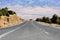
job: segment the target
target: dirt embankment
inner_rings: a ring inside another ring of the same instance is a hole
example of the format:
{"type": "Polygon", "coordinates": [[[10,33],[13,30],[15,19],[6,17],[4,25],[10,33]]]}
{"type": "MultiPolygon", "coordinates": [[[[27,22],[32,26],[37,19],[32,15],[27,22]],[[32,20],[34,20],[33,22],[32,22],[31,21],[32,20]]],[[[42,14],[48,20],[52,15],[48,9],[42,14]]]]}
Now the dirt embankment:
{"type": "Polygon", "coordinates": [[[56,27],[60,27],[60,25],[58,24],[52,24],[54,23],[51,24],[43,22],[39,22],[40,24],[48,26],[56,27]]]}
{"type": "Polygon", "coordinates": [[[20,18],[15,14],[13,15],[8,16],[10,17],[5,16],[1,16],[0,19],[0,28],[3,28],[8,26],[17,24],[22,22],[20,18]]]}

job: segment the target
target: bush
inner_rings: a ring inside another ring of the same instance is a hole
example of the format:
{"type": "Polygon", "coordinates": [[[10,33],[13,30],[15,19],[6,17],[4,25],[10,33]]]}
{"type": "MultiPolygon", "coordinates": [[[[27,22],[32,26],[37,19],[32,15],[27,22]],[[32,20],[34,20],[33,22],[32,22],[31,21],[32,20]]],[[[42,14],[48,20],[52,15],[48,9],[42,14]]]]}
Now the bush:
{"type": "Polygon", "coordinates": [[[2,16],[8,16],[8,18],[10,14],[11,15],[16,14],[16,13],[10,10],[10,12],[7,7],[0,9],[0,16],[4,15],[2,16]]]}
{"type": "Polygon", "coordinates": [[[38,18],[34,21],[42,21],[40,20],[42,19],[38,18]]]}
{"type": "Polygon", "coordinates": [[[57,18],[57,23],[60,24],[60,17],[57,18]]]}
{"type": "Polygon", "coordinates": [[[2,16],[2,13],[0,11],[0,16],[2,16]]]}
{"type": "Polygon", "coordinates": [[[43,16],[42,21],[47,23],[51,23],[51,21],[49,17],[44,17],[43,16]]]}
{"type": "Polygon", "coordinates": [[[52,23],[57,23],[57,19],[58,17],[55,13],[51,19],[52,23]]]}
{"type": "Polygon", "coordinates": [[[16,13],[10,10],[10,11],[7,12],[11,15],[16,14],[16,13]]]}
{"type": "Polygon", "coordinates": [[[8,18],[10,16],[8,12],[6,15],[8,18]]]}

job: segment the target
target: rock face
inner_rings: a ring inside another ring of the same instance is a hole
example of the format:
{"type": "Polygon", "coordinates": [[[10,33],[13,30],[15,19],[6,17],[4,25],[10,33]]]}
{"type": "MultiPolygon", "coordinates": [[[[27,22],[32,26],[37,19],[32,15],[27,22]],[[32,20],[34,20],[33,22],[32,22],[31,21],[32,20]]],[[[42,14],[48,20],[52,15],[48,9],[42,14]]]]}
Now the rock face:
{"type": "Polygon", "coordinates": [[[5,16],[1,16],[0,19],[0,28],[3,28],[8,26],[17,24],[23,21],[19,20],[22,18],[20,18],[15,14],[12,15],[8,16],[10,17],[5,16]]]}
{"type": "Polygon", "coordinates": [[[16,14],[17,13],[11,10],[7,10],[9,9],[6,7],[5,8],[1,8],[0,11],[0,28],[3,28],[11,26],[17,24],[21,22],[21,19],[20,21],[21,17],[20,19],[16,14]]]}

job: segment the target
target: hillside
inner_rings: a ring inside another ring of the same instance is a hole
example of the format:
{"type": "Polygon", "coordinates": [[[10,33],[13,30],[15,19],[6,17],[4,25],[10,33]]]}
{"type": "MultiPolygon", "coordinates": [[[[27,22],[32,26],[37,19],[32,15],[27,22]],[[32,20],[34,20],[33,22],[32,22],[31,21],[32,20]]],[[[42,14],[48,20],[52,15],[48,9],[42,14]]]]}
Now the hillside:
{"type": "Polygon", "coordinates": [[[5,27],[17,24],[21,22],[21,18],[17,16],[18,15],[14,12],[10,10],[7,9],[9,8],[4,8],[0,9],[0,28],[4,28],[5,27]]]}

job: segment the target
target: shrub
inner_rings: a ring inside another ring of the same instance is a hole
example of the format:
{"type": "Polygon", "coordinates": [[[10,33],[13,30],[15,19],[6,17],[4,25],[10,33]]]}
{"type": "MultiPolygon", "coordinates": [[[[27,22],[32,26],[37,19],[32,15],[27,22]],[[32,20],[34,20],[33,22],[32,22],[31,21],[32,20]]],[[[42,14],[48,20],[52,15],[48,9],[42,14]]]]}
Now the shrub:
{"type": "Polygon", "coordinates": [[[57,19],[58,17],[55,13],[51,19],[52,23],[57,23],[57,19]]]}
{"type": "Polygon", "coordinates": [[[57,18],[57,23],[60,24],[60,17],[57,18]]]}

